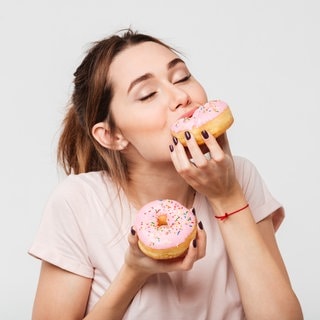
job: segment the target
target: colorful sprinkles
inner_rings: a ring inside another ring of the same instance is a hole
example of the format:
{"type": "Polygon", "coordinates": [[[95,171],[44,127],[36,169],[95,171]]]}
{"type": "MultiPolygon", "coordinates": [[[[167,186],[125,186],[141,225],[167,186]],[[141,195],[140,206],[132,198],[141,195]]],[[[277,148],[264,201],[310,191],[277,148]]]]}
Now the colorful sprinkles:
{"type": "Polygon", "coordinates": [[[196,218],[192,210],[193,209],[188,209],[175,200],[167,199],[162,200],[156,200],[151,202],[146,205],[137,213],[135,225],[135,229],[141,241],[142,241],[148,246],[153,248],[162,249],[168,248],[176,246],[185,241],[185,240],[194,229],[196,222],[196,218]],[[166,215],[166,224],[160,223],[159,225],[159,217],[166,215]]]}

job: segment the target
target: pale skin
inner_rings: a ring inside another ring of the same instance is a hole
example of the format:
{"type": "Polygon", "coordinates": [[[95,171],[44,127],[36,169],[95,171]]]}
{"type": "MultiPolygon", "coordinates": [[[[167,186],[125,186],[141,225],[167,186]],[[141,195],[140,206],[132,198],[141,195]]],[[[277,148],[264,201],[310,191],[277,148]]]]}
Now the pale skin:
{"type": "MultiPolygon", "coordinates": [[[[206,195],[215,212],[219,215],[233,211],[247,203],[235,176],[232,157],[226,134],[217,139],[210,135],[204,141],[212,157],[208,162],[193,137],[187,141],[189,150],[196,164],[191,164],[185,149],[180,143],[173,145],[169,127],[186,112],[206,102],[207,97],[203,88],[191,75],[183,61],[177,60],[178,56],[166,48],[150,41],[124,50],[113,61],[109,76],[114,86],[115,92],[111,107],[118,129],[115,135],[111,137],[107,122],[97,123],[92,129],[93,135],[101,145],[122,151],[129,161],[131,179],[128,198],[138,208],[144,204],[157,198],[172,198],[191,208],[193,201],[193,189],[206,195]],[[156,190],[150,186],[157,185],[156,190]]],[[[125,261],[117,276],[93,309],[85,318],[86,306],[91,286],[91,280],[61,269],[43,261],[33,311],[33,319],[121,319],[134,296],[152,274],[174,271],[188,272],[198,260],[205,256],[206,248],[206,234],[204,225],[204,230],[199,227],[196,242],[191,243],[187,255],[182,259],[172,262],[152,260],[144,255],[137,246],[137,235],[129,232],[125,261]]],[[[220,228],[237,280],[245,313],[247,319],[284,319],[297,320],[303,318],[299,303],[291,287],[289,279],[274,236],[274,229],[271,216],[256,224],[253,220],[250,207],[219,223],[220,228]]]]}

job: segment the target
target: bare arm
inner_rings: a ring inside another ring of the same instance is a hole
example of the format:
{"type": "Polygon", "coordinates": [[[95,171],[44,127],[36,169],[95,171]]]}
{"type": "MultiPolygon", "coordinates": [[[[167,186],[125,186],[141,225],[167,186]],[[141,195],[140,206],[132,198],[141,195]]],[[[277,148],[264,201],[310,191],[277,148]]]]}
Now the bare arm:
{"type": "Polygon", "coordinates": [[[82,319],[85,313],[89,293],[91,285],[91,279],[79,276],[64,270],[46,262],[42,262],[41,270],[35,299],[33,309],[32,320],[55,319],[67,320],[82,319]]]}
{"type": "Polygon", "coordinates": [[[138,291],[143,285],[147,278],[147,276],[140,274],[138,274],[132,269],[125,264],[124,264],[119,272],[117,276],[108,289],[98,302],[93,309],[84,319],[98,319],[113,320],[122,319],[130,303],[138,291]]]}
{"type": "Polygon", "coordinates": [[[130,234],[128,238],[129,242],[129,247],[126,253],[125,262],[116,277],[103,295],[90,312],[85,316],[88,299],[90,293],[92,280],[64,270],[47,262],[43,262],[40,275],[38,287],[34,303],[32,320],[57,320],[77,320],[81,319],[108,320],[121,320],[132,300],[151,274],[166,272],[191,269],[195,261],[202,258],[205,254],[206,242],[206,235],[204,230],[198,228],[198,232],[196,240],[196,247],[191,242],[187,255],[182,259],[177,260],[173,262],[157,261],[147,257],[139,250],[137,243],[137,236],[130,234]]]}
{"type": "MultiPolygon", "coordinates": [[[[293,291],[275,239],[271,218],[267,218],[256,225],[249,207],[242,211],[230,216],[225,221],[219,221],[219,226],[234,270],[242,301],[243,306],[247,319],[272,320],[299,320],[303,318],[299,302],[293,291]]],[[[247,202],[235,175],[235,171],[232,157],[226,135],[222,135],[217,140],[210,135],[204,139],[212,159],[207,160],[198,146],[193,136],[187,142],[194,164],[191,164],[182,145],[178,143],[172,151],[172,160],[178,172],[192,187],[202,194],[206,195],[216,215],[221,217],[227,212],[232,212],[245,206],[247,202]]]]}
{"type": "MultiPolygon", "coordinates": [[[[268,319],[299,320],[303,319],[302,312],[298,301],[291,287],[288,275],[275,239],[273,226],[271,217],[266,218],[257,225],[253,219],[249,208],[244,211],[228,218],[228,219],[219,223],[221,232],[232,264],[234,269],[244,308],[247,319],[268,319]]],[[[244,203],[243,201],[233,201],[232,205],[244,203]]]]}
{"type": "Polygon", "coordinates": [[[42,265],[38,288],[34,305],[32,320],[55,319],[77,320],[80,319],[122,319],[123,316],[129,304],[144,282],[143,278],[139,278],[124,264],[117,277],[92,311],[84,318],[92,280],[69,272],[43,261],[42,265]]]}

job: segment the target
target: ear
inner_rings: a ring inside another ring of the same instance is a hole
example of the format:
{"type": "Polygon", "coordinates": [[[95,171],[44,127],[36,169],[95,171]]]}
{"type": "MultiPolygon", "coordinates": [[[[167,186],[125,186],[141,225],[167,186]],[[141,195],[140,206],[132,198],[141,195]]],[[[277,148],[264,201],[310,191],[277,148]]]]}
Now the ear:
{"type": "Polygon", "coordinates": [[[110,130],[108,124],[104,122],[100,122],[96,124],[95,124],[92,129],[92,134],[93,136],[99,144],[106,148],[114,150],[124,150],[127,146],[129,142],[126,140],[120,132],[113,135],[110,134],[110,130]]]}

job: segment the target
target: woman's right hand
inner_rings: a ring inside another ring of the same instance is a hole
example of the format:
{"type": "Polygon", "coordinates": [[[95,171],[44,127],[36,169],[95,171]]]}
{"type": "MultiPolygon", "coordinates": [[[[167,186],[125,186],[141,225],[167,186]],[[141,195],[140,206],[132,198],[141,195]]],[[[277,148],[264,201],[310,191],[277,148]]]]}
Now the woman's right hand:
{"type": "Polygon", "coordinates": [[[126,253],[125,262],[127,265],[129,267],[141,276],[143,275],[147,277],[153,274],[161,273],[165,273],[173,271],[187,271],[192,269],[194,263],[205,256],[206,248],[206,233],[203,227],[201,221],[198,225],[197,235],[195,239],[190,243],[189,248],[186,254],[183,258],[179,258],[164,260],[159,260],[153,259],[145,255],[140,249],[138,245],[138,237],[133,227],[128,237],[129,247],[126,253]]]}

